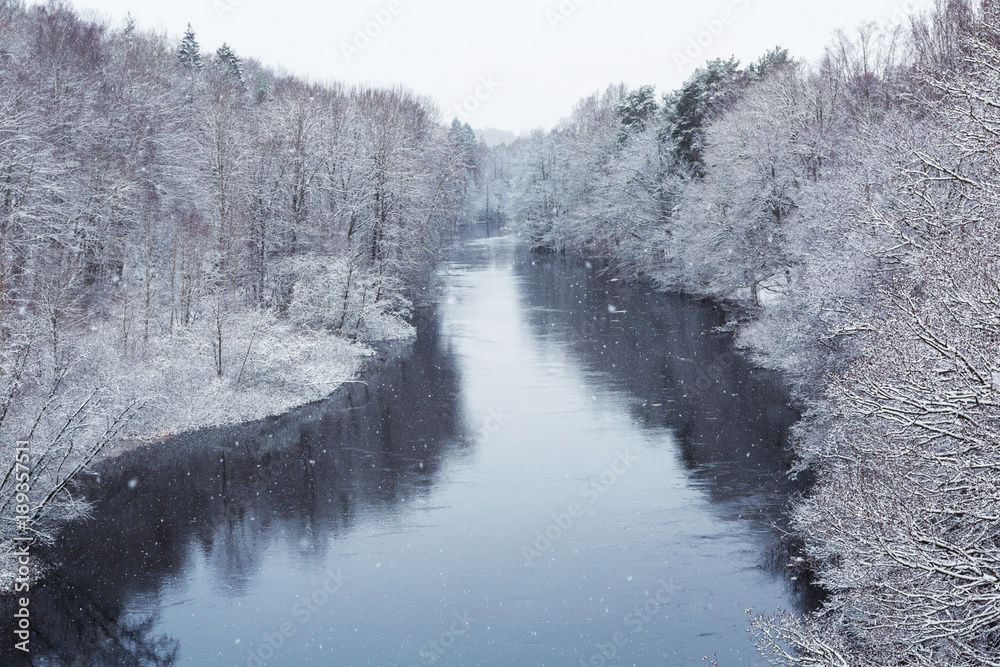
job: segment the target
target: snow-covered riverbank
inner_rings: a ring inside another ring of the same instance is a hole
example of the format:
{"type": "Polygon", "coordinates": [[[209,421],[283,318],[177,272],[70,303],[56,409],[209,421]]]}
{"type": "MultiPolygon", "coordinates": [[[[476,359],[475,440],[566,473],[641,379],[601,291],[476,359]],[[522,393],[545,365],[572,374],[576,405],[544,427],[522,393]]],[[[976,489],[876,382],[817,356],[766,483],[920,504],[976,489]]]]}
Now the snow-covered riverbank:
{"type": "Polygon", "coordinates": [[[14,536],[50,541],[64,522],[86,511],[73,492],[72,480],[90,464],[118,449],[202,428],[258,419],[322,398],[355,375],[375,342],[410,337],[411,299],[438,261],[467,209],[476,143],[472,129],[443,117],[431,101],[403,88],[310,83],[270,68],[227,45],[203,52],[192,25],[181,36],[140,30],[131,18],[116,27],[75,13],[68,4],[30,5],[0,2],[0,512],[0,560],[8,573],[14,536]],[[16,506],[29,509],[23,522],[12,521],[16,506]]]}
{"type": "MultiPolygon", "coordinates": [[[[20,429],[35,431],[40,437],[28,440],[33,462],[57,461],[63,471],[46,470],[38,479],[65,479],[74,472],[105,458],[189,432],[264,419],[325,398],[347,382],[357,382],[363,367],[377,355],[371,346],[324,332],[297,329],[271,321],[232,339],[222,355],[226,373],[220,377],[213,368],[211,351],[198,336],[179,336],[156,341],[145,358],[125,359],[98,343],[100,336],[95,334],[91,352],[80,357],[66,376],[64,393],[47,408],[60,419],[42,419],[49,425],[24,423],[20,429]],[[120,414],[127,415],[120,428],[110,428],[120,414]],[[54,441],[60,432],[72,431],[72,437],[54,441]]],[[[63,522],[87,516],[88,505],[69,494],[51,503],[50,510],[36,530],[36,536],[46,540],[53,538],[63,522]]],[[[416,330],[402,319],[383,320],[368,332],[372,346],[411,339],[416,330]]],[[[0,550],[0,594],[12,592],[16,580],[17,560],[9,532],[0,550]]],[[[44,575],[44,568],[36,563],[30,579],[44,575]]]]}
{"type": "Polygon", "coordinates": [[[708,61],[677,90],[659,96],[652,86],[614,86],[581,102],[566,121],[550,133],[538,132],[494,151],[500,168],[489,192],[507,194],[524,233],[538,247],[606,258],[615,277],[647,279],[660,288],[738,304],[730,325],[740,344],[764,365],[784,371],[804,411],[795,433],[796,470],[816,480],[815,487],[792,509],[792,527],[803,545],[802,560],[788,563],[790,569],[808,566],[829,596],[821,612],[800,617],[760,616],[752,624],[761,652],[775,665],[992,665],[1000,648],[997,529],[1000,506],[1000,365],[997,311],[1000,288],[1000,140],[1000,7],[994,2],[939,2],[930,13],[914,12],[903,30],[884,32],[866,24],[852,34],[839,33],[820,61],[809,64],[778,48],[745,67],[734,59],[708,61]]]}
{"type": "MultiPolygon", "coordinates": [[[[194,369],[188,360],[201,352],[195,342],[183,339],[166,342],[147,363],[136,364],[128,380],[136,394],[144,397],[147,404],[122,434],[123,441],[158,440],[193,430],[255,420],[284,413],[291,409],[326,397],[340,385],[355,378],[364,361],[374,355],[373,349],[367,344],[345,339],[327,332],[295,330],[288,326],[272,325],[257,331],[252,344],[245,336],[232,342],[233,371],[220,379],[206,363],[194,369]]],[[[371,343],[410,338],[413,328],[401,321],[389,335],[371,343]]]]}

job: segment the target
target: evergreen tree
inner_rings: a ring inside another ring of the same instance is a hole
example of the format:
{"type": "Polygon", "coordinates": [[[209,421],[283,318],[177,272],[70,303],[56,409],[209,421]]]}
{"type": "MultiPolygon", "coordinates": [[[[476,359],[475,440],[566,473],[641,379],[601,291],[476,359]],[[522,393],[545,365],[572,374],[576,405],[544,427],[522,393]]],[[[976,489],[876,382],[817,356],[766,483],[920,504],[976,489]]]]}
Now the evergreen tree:
{"type": "Polygon", "coordinates": [[[449,134],[451,139],[456,143],[465,147],[470,151],[474,150],[478,142],[474,131],[468,123],[463,124],[456,116],[452,122],[449,134]]]}
{"type": "Polygon", "coordinates": [[[239,58],[228,45],[224,43],[217,51],[216,56],[216,61],[223,70],[225,75],[233,80],[237,87],[244,91],[247,88],[244,76],[243,66],[239,58]]]}
{"type": "Polygon", "coordinates": [[[695,71],[682,88],[665,99],[665,110],[668,122],[667,132],[674,143],[675,156],[679,162],[688,166],[694,175],[699,176],[704,174],[702,155],[704,147],[704,132],[707,125],[735,99],[746,80],[746,73],[741,71],[737,60],[730,58],[729,60],[715,59],[695,71]]]}
{"type": "Polygon", "coordinates": [[[622,130],[619,140],[622,144],[629,136],[643,132],[650,117],[658,111],[659,106],[656,100],[654,86],[643,86],[627,95],[618,105],[616,109],[622,125],[622,130]]]}
{"type": "Polygon", "coordinates": [[[189,22],[184,37],[182,40],[177,55],[183,67],[187,69],[200,70],[203,66],[200,51],[200,46],[196,40],[194,30],[189,22]]]}
{"type": "Polygon", "coordinates": [[[792,62],[789,57],[788,50],[776,46],[773,50],[769,51],[759,58],[756,62],[751,64],[748,69],[748,73],[752,79],[757,80],[763,79],[771,72],[792,62]]]}
{"type": "Polygon", "coordinates": [[[123,35],[124,39],[127,43],[131,43],[134,41],[136,33],[136,23],[134,18],[129,11],[126,15],[123,26],[123,35]]]}
{"type": "Polygon", "coordinates": [[[255,85],[254,98],[257,104],[262,104],[271,99],[270,86],[269,82],[266,76],[263,72],[258,72],[255,85]]]}
{"type": "MultiPolygon", "coordinates": [[[[477,139],[474,131],[468,123],[462,123],[456,116],[453,120],[448,132],[448,136],[461,158],[462,164],[468,178],[473,182],[478,182],[479,168],[477,157],[477,139]]],[[[469,181],[465,179],[465,187],[467,192],[469,181]]]]}

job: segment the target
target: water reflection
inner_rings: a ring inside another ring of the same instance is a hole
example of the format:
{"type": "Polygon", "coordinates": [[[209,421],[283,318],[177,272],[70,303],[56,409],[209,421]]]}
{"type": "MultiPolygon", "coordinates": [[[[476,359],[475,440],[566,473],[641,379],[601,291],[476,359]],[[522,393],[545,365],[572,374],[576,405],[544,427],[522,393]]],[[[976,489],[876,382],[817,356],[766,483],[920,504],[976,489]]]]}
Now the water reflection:
{"type": "Polygon", "coordinates": [[[96,502],[95,518],[68,530],[50,556],[57,561],[53,577],[32,595],[36,653],[53,665],[246,665],[283,621],[293,621],[296,634],[268,664],[423,665],[587,664],[619,632],[632,633],[615,656],[622,664],[701,664],[701,656],[718,651],[723,664],[760,664],[746,637],[744,608],[789,606],[800,599],[759,566],[790,488],[785,478],[784,433],[794,416],[778,384],[731,354],[727,338],[711,333],[721,320],[716,309],[689,300],[655,295],[598,277],[594,270],[558,257],[532,257],[508,238],[464,244],[444,270],[437,306],[420,310],[419,336],[411,348],[398,350],[363,384],[350,384],[330,400],[261,423],[194,434],[111,460],[83,490],[96,502]],[[297,618],[294,607],[316,590],[324,572],[343,570],[350,583],[306,621],[297,618]],[[587,508],[528,564],[523,553],[556,521],[563,522],[573,501],[587,508]],[[668,583],[667,602],[636,627],[634,612],[668,583]],[[446,651],[432,648],[458,617],[470,619],[446,651]],[[594,505],[581,499],[580,487],[602,490],[594,505]],[[624,452],[633,465],[614,468],[624,452]]]}
{"type": "MultiPolygon", "coordinates": [[[[778,374],[754,366],[733,350],[731,334],[719,332],[726,319],[721,308],[690,297],[660,294],[642,285],[635,286],[606,276],[596,264],[556,255],[538,255],[521,258],[513,266],[524,282],[522,294],[532,327],[540,337],[551,337],[557,345],[569,344],[575,358],[598,374],[594,382],[606,382],[635,398],[631,410],[637,421],[652,430],[667,428],[676,434],[683,461],[726,517],[749,522],[764,542],[761,564],[778,577],[787,578],[788,549],[795,547],[785,540],[790,496],[806,491],[808,479],[790,479],[787,473],[791,458],[788,431],[799,417],[778,374]]],[[[821,592],[811,587],[807,577],[800,576],[791,583],[799,611],[813,607],[821,592]]]]}
{"type": "Polygon", "coordinates": [[[598,267],[558,256],[533,256],[516,262],[516,272],[524,278],[523,298],[533,327],[543,337],[557,331],[558,341],[569,341],[575,357],[613,386],[634,396],[633,415],[649,428],[671,428],[678,436],[685,463],[696,473],[716,502],[746,504],[750,497],[766,502],[745,509],[759,512],[767,519],[779,519],[789,491],[798,487],[785,476],[789,461],[788,430],[799,416],[789,403],[789,396],[774,373],[757,368],[733,351],[730,335],[715,332],[725,322],[723,312],[715,306],[683,296],[658,294],[651,290],[604,277],[598,267]]]}
{"type": "MultiPolygon", "coordinates": [[[[298,559],[318,564],[325,561],[330,538],[365,520],[427,493],[448,451],[466,446],[460,438],[456,405],[458,374],[453,357],[439,345],[438,319],[432,309],[418,314],[420,335],[412,345],[386,351],[387,360],[361,383],[347,385],[330,399],[263,422],[184,435],[160,446],[128,453],[99,467],[97,476],[78,489],[95,503],[94,519],[70,526],[49,558],[54,566],[51,576],[32,593],[33,653],[69,665],[170,665],[177,658],[179,642],[156,632],[160,591],[192,566],[192,547],[212,569],[220,595],[239,597],[259,572],[261,559],[275,542],[293,545],[298,559]]],[[[24,658],[12,651],[9,633],[3,633],[3,664],[24,658]]]]}

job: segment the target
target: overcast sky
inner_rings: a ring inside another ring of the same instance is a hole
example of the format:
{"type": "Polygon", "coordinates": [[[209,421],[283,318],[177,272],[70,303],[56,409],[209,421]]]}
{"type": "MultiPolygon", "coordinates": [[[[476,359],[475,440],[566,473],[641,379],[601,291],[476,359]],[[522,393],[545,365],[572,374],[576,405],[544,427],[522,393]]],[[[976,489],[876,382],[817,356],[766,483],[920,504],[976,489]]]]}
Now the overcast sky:
{"type": "Polygon", "coordinates": [[[866,21],[888,24],[901,21],[910,6],[927,7],[932,0],[840,0],[834,3],[797,0],[503,0],[494,3],[469,0],[174,0],[168,1],[72,0],[79,10],[94,10],[118,24],[129,11],[142,27],[162,30],[178,38],[191,21],[204,51],[213,51],[226,41],[237,53],[312,79],[352,82],[401,83],[438,101],[445,119],[459,115],[475,127],[495,127],[516,132],[557,123],[580,98],[617,81],[632,85],[655,84],[660,91],[674,89],[705,59],[734,55],[746,63],[777,44],[789,49],[794,56],[815,60],[837,28],[852,30],[866,21]]]}

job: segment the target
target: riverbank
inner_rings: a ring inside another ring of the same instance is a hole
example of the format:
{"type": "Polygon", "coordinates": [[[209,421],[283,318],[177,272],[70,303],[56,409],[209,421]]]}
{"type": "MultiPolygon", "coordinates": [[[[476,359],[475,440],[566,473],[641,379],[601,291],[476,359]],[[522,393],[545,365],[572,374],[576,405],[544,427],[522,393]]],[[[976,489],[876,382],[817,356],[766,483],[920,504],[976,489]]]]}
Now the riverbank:
{"type": "Polygon", "coordinates": [[[296,331],[280,326],[257,332],[255,340],[236,340],[232,346],[240,364],[234,372],[220,378],[209,369],[195,375],[186,370],[183,358],[177,354],[192,350],[188,341],[168,342],[167,349],[150,364],[137,368],[132,380],[146,387],[149,403],[106,454],[146,442],[163,440],[177,435],[202,429],[252,421],[281,414],[289,410],[327,397],[344,383],[355,380],[367,361],[374,357],[378,346],[394,341],[411,339],[416,333],[404,322],[392,336],[363,342],[349,340],[327,332],[296,331]]]}
{"type": "MultiPolygon", "coordinates": [[[[406,321],[387,321],[363,343],[321,331],[306,331],[270,320],[229,339],[223,351],[224,375],[217,375],[203,338],[189,334],[150,340],[144,357],[128,358],[99,344],[100,332],[92,332],[95,341],[90,354],[83,354],[66,377],[68,400],[60,401],[67,406],[86,401],[78,412],[62,411],[63,419],[73,436],[62,444],[28,440],[33,461],[61,460],[55,482],[69,490],[75,477],[105,459],[155,443],[208,429],[252,422],[279,415],[328,397],[347,383],[356,382],[368,366],[379,357],[377,350],[415,337],[415,328],[406,321]],[[113,415],[128,415],[115,429],[107,426],[113,415]]],[[[67,522],[86,517],[90,510],[86,502],[71,495],[55,504],[35,536],[50,543],[67,522]]],[[[0,539],[0,595],[12,593],[17,571],[13,534],[7,531],[0,539]]],[[[39,569],[32,573],[32,582],[45,573],[39,569]]],[[[33,469],[35,478],[45,478],[33,469]]]]}
{"type": "Polygon", "coordinates": [[[441,660],[459,665],[587,663],[618,636],[615,659],[624,664],[696,664],[716,652],[723,664],[753,662],[744,609],[800,608],[804,602],[783,563],[771,568],[775,521],[795,489],[786,479],[786,430],[795,415],[775,374],[752,367],[731,350],[729,336],[713,333],[721,321],[718,308],[686,298],[654,294],[605,277],[572,259],[535,257],[512,238],[470,241],[455,250],[438,273],[431,307],[413,309],[416,338],[363,362],[362,384],[346,384],[333,397],[259,422],[192,433],[101,462],[79,488],[93,503],[93,519],[68,526],[47,555],[62,567],[33,591],[41,657],[71,655],[100,664],[134,664],[133,654],[177,650],[181,662],[244,664],[286,620],[296,630],[272,656],[283,664],[403,665],[426,662],[430,644],[466,609],[472,624],[441,660]],[[305,619],[293,610],[321,587],[328,571],[345,583],[305,619]],[[141,621],[143,634],[127,634],[141,621]]]}
{"type": "Polygon", "coordinates": [[[432,102],[405,89],[311,83],[268,68],[226,46],[204,53],[190,24],[182,37],[141,30],[130,20],[116,28],[68,7],[10,4],[0,10],[0,136],[0,232],[0,559],[9,558],[15,505],[28,508],[26,537],[50,542],[63,523],[88,511],[71,490],[71,479],[121,443],[131,446],[202,428],[255,419],[321,398],[354,375],[375,341],[411,337],[411,299],[439,258],[467,207],[475,144],[470,127],[444,124],[432,102]],[[76,56],[65,59],[65,45],[73,43],[76,56]],[[31,489],[18,501],[16,486],[31,489]]]}
{"type": "Polygon", "coordinates": [[[707,61],[679,89],[659,97],[652,87],[613,87],[582,102],[559,128],[521,138],[494,156],[517,173],[490,185],[490,192],[509,192],[524,234],[540,247],[608,257],[613,276],[649,279],[666,292],[684,292],[740,304],[729,316],[737,343],[760,364],[783,372],[804,412],[793,431],[794,473],[814,476],[816,483],[791,509],[790,530],[803,544],[802,555],[787,565],[812,569],[827,596],[821,610],[797,616],[758,616],[751,625],[761,653],[775,665],[936,664],[975,667],[993,663],[999,647],[996,522],[1000,506],[1000,383],[996,294],[1000,291],[1000,205],[997,163],[1000,16],[992,2],[956,3],[910,17],[912,30],[889,34],[862,27],[854,37],[839,33],[820,62],[808,65],[777,48],[746,68],[734,59],[707,61]]]}

